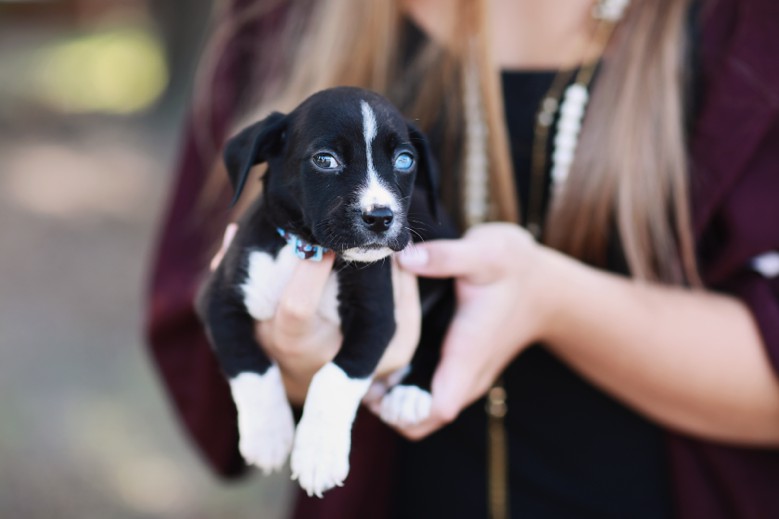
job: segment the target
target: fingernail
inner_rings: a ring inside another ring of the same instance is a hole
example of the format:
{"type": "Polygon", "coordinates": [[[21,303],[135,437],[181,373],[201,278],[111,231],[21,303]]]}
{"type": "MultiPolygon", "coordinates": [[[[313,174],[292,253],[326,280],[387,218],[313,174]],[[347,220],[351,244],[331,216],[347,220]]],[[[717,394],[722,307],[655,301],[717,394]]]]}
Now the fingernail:
{"type": "Polygon", "coordinates": [[[423,248],[413,246],[409,246],[403,250],[399,256],[399,260],[402,266],[411,267],[417,267],[426,265],[429,259],[429,255],[427,250],[423,248]]]}

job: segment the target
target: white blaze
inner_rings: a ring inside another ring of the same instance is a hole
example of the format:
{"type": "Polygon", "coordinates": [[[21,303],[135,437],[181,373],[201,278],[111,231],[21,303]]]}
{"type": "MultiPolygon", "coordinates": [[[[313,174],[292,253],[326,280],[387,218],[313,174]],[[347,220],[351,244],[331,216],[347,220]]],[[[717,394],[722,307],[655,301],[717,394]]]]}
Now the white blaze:
{"type": "Polygon", "coordinates": [[[377,206],[387,207],[394,211],[399,210],[399,205],[397,199],[387,187],[380,181],[374,162],[372,152],[372,146],[377,134],[377,123],[374,111],[366,101],[361,100],[361,109],[363,121],[363,132],[366,150],[366,156],[367,182],[361,189],[359,199],[360,209],[364,211],[370,210],[377,206]]]}

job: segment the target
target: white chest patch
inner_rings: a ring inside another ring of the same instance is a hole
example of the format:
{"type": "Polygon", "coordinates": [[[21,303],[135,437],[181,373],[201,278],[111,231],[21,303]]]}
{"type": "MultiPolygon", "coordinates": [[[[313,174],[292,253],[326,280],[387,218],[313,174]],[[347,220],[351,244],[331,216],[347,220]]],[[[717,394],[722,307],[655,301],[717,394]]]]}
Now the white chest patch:
{"type": "Polygon", "coordinates": [[[291,466],[293,477],[309,495],[321,496],[324,491],[342,484],[349,472],[349,455],[351,444],[351,430],[357,409],[370,384],[371,379],[352,379],[340,368],[332,363],[328,363],[318,371],[312,380],[305,403],[303,415],[297,429],[291,459],[291,466]]]}
{"type": "Polygon", "coordinates": [[[393,251],[389,247],[385,247],[378,249],[372,249],[356,247],[355,248],[347,249],[342,252],[342,257],[348,261],[365,262],[375,262],[383,259],[391,255],[393,251]]]}
{"type": "MultiPolygon", "coordinates": [[[[294,253],[292,246],[286,244],[279,252],[275,259],[268,253],[260,251],[254,251],[249,254],[247,262],[247,280],[240,286],[244,296],[244,303],[250,315],[255,319],[261,321],[270,319],[274,315],[282,293],[300,260],[294,253]]],[[[336,324],[340,323],[338,312],[338,286],[336,274],[332,273],[328,280],[320,303],[319,312],[322,317],[336,324]]]]}

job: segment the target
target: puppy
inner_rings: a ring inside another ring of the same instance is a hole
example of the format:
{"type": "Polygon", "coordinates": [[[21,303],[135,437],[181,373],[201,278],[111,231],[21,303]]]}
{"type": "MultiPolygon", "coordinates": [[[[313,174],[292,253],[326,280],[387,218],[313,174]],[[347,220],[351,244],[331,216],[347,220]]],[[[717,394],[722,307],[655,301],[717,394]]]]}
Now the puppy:
{"type": "MultiPolygon", "coordinates": [[[[287,115],[276,113],[245,129],[227,143],[224,158],[235,193],[233,203],[238,199],[253,165],[267,163],[262,193],[243,216],[236,234],[223,259],[201,290],[197,306],[220,364],[228,379],[238,415],[239,449],[246,461],[267,472],[281,468],[291,450],[291,473],[311,496],[342,484],[348,473],[352,423],[379,361],[396,329],[389,255],[406,247],[410,240],[409,207],[416,182],[424,188],[431,214],[436,214],[437,174],[425,137],[384,98],[366,90],[342,87],[316,93],[287,115]],[[326,248],[335,252],[336,261],[321,302],[320,314],[340,325],[344,341],[334,359],[314,374],[296,431],[278,367],[263,352],[255,337],[255,322],[272,318],[281,294],[299,257],[318,259],[326,248]]],[[[400,384],[384,397],[382,415],[390,423],[415,423],[428,416],[431,397],[425,383],[400,384]]]]}

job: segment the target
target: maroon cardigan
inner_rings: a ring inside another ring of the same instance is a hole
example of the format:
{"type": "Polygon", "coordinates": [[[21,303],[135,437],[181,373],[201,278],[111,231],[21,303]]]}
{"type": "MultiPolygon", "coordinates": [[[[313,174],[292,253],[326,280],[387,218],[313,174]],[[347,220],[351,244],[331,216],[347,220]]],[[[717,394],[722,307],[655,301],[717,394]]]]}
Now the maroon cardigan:
{"type": "MultiPolygon", "coordinates": [[[[779,373],[779,278],[767,279],[749,267],[753,257],[779,249],[779,3],[774,0],[713,0],[704,20],[700,44],[701,88],[696,94],[699,108],[690,144],[694,228],[702,275],[707,287],[737,296],[749,306],[760,329],[772,366],[779,373]]],[[[204,232],[201,193],[216,156],[206,152],[192,116],[186,124],[178,172],[160,234],[150,282],[147,328],[151,354],[184,428],[214,471],[225,476],[236,476],[245,470],[238,451],[235,412],[227,385],[216,364],[192,306],[193,296],[218,238],[213,231],[226,223],[227,213],[209,214],[210,230],[204,232]]],[[[707,442],[668,432],[668,444],[677,514],[680,518],[756,518],[779,517],[779,450],[740,448],[707,442]]],[[[299,499],[296,517],[344,518],[378,517],[378,512],[386,510],[394,436],[373,417],[361,412],[356,425],[350,484],[332,491],[323,500],[299,499]]],[[[230,41],[216,70],[212,111],[207,120],[215,142],[221,142],[252,78],[273,76],[273,56],[256,55],[257,49],[269,49],[285,11],[283,6],[266,14],[230,41]]]]}

